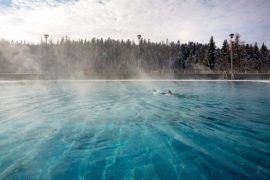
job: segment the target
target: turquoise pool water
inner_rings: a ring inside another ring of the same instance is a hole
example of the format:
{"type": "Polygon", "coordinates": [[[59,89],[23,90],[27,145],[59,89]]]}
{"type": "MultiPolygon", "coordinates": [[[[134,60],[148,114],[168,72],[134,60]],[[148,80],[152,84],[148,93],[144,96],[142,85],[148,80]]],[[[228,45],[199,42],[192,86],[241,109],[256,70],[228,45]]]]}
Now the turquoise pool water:
{"type": "Polygon", "coordinates": [[[0,179],[270,179],[270,84],[266,83],[236,82],[110,82],[65,81],[61,82],[28,82],[0,83],[0,179]],[[161,96],[152,94],[153,89],[165,91],[169,89],[183,96],[161,96]]]}

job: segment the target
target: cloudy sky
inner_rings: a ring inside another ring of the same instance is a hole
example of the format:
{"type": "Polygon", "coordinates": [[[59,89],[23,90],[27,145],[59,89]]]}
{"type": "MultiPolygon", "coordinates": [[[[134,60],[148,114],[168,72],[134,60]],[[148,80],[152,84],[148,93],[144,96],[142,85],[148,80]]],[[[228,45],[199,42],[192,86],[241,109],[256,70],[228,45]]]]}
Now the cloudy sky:
{"type": "Polygon", "coordinates": [[[253,43],[256,41],[260,44],[264,41],[270,48],[270,0],[0,0],[0,38],[18,40],[25,40],[33,42],[39,42],[42,34],[46,33],[50,34],[50,38],[54,40],[58,39],[66,34],[73,39],[98,37],[124,39],[131,39],[136,40],[136,34],[142,34],[144,38],[154,41],[160,41],[165,40],[187,42],[189,41],[208,42],[212,34],[217,44],[220,45],[224,39],[228,38],[228,34],[232,32],[236,32],[241,34],[241,39],[248,43],[253,43]]]}

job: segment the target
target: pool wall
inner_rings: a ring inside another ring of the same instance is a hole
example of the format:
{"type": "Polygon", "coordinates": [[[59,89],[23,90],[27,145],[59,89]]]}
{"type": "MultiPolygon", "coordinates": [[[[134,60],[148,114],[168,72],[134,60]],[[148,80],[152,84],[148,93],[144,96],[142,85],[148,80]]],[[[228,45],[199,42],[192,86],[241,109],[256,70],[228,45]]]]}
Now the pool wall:
{"type": "MultiPolygon", "coordinates": [[[[95,79],[160,79],[181,80],[187,79],[202,80],[230,80],[232,75],[228,74],[227,75],[221,74],[189,74],[191,73],[183,74],[179,74],[165,73],[163,74],[145,74],[142,76],[138,76],[114,74],[99,75],[95,74],[83,75],[76,75],[72,76],[68,75],[57,76],[45,74],[0,74],[0,80],[47,80],[68,79],[90,79],[88,80],[95,79]]],[[[232,79],[238,80],[270,80],[270,74],[266,73],[262,74],[251,73],[249,74],[234,74],[234,78],[232,79]]]]}

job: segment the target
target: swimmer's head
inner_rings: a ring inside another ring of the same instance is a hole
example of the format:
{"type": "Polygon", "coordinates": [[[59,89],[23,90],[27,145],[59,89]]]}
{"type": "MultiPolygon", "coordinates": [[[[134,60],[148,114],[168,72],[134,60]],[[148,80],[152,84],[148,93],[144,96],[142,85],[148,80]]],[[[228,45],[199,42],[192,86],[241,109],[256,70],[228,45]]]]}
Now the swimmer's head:
{"type": "Polygon", "coordinates": [[[172,95],[172,91],[170,90],[168,90],[167,93],[168,94],[172,95]]]}
{"type": "Polygon", "coordinates": [[[155,90],[153,90],[153,92],[158,92],[155,90]]]}

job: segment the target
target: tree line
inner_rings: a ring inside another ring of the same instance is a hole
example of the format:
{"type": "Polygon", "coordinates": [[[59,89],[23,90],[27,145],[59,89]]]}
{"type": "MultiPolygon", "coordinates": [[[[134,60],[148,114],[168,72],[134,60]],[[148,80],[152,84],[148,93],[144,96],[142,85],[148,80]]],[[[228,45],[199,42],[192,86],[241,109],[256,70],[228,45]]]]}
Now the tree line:
{"type": "Polygon", "coordinates": [[[221,48],[217,47],[213,37],[211,37],[209,43],[205,44],[196,42],[183,43],[177,42],[154,42],[141,38],[138,44],[130,40],[119,40],[98,38],[94,38],[90,40],[85,39],[75,40],[65,37],[55,43],[49,42],[44,42],[37,44],[31,44],[24,42],[17,42],[2,40],[0,42],[0,73],[35,73],[59,75],[74,74],[78,74],[87,75],[92,73],[101,74],[121,74],[132,75],[141,72],[149,73],[157,71],[172,71],[176,72],[184,70],[197,69],[204,69],[226,71],[230,71],[231,64],[231,50],[232,52],[234,71],[259,71],[269,69],[270,65],[270,52],[264,44],[260,47],[256,44],[248,44],[241,42],[239,33],[236,35],[232,42],[225,40],[221,48]]]}

